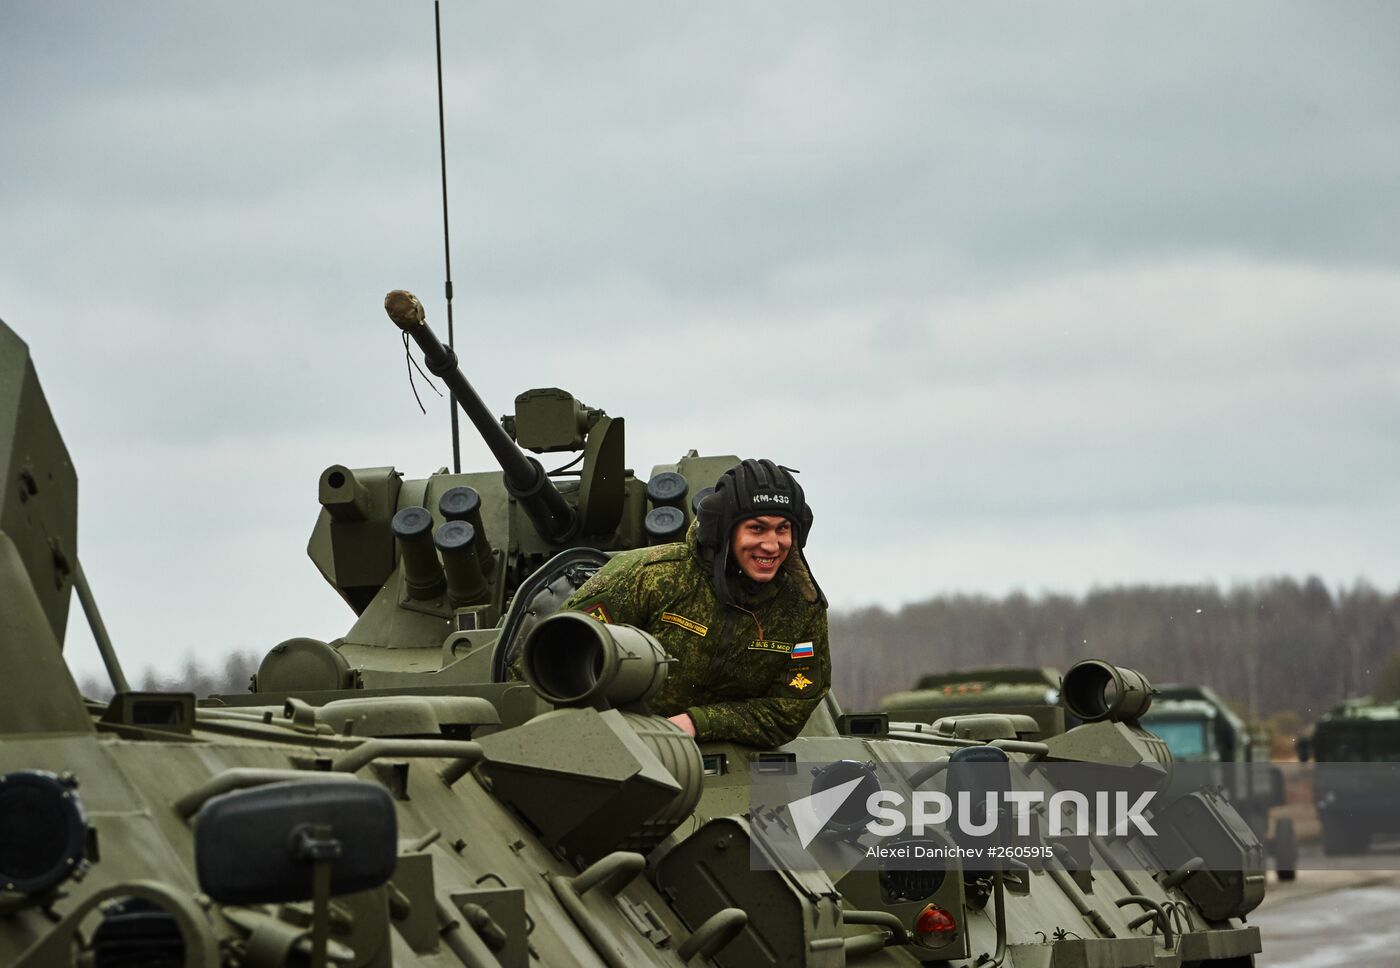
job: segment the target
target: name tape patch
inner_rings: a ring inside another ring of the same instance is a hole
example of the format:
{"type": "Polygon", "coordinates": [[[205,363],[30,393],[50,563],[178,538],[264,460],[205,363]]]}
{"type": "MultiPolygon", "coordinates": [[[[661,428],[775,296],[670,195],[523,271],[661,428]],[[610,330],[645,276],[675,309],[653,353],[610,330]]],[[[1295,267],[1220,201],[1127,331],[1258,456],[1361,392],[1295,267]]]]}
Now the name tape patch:
{"type": "Polygon", "coordinates": [[[661,621],[675,625],[702,637],[706,636],[709,627],[677,614],[668,612],[664,612],[661,616],[661,621]]]}
{"type": "Polygon", "coordinates": [[[783,654],[789,654],[794,648],[791,643],[769,640],[752,640],[748,646],[748,650],[762,651],[783,654]]]}

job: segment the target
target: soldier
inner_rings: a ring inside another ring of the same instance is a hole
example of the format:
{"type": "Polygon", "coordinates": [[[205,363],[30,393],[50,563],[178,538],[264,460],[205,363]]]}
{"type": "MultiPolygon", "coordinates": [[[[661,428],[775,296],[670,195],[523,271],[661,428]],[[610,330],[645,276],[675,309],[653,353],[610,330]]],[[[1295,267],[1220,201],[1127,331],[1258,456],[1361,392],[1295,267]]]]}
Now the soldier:
{"type": "Polygon", "coordinates": [[[617,554],[562,606],[582,611],[603,622],[633,625],[654,634],[675,661],[651,707],[698,740],[730,740],[763,747],[781,745],[795,737],[828,690],[830,681],[826,602],[802,555],[813,517],[792,471],[768,460],[749,459],[721,475],[714,492],[702,500],[685,541],[617,554]]]}

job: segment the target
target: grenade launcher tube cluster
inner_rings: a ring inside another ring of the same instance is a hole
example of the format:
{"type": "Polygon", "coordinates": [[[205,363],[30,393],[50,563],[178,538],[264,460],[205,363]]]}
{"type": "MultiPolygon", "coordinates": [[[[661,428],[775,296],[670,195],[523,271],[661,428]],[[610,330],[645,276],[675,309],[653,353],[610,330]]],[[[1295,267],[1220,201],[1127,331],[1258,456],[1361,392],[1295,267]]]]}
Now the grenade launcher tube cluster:
{"type": "Polygon", "coordinates": [[[395,323],[413,338],[421,349],[430,372],[444,380],[451,390],[463,411],[475,426],[501,467],[506,490],[521,506],[543,536],[553,542],[563,542],[573,533],[576,523],[575,512],[551,482],[538,461],[523,454],[500,425],[460,370],[455,352],[443,344],[427,324],[420,319],[415,322],[394,317],[395,323]]]}

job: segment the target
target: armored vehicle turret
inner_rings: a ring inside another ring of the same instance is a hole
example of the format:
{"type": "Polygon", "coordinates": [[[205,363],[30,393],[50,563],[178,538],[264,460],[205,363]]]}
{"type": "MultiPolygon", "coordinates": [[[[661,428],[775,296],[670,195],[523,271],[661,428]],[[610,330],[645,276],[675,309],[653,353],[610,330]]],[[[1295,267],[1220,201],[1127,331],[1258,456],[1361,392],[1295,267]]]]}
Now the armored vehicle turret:
{"type": "Polygon", "coordinates": [[[252,688],[262,697],[355,690],[428,689],[497,683],[481,694],[502,698],[508,723],[539,711],[532,691],[507,681],[507,669],[536,618],[553,610],[616,551],[682,539],[694,518],[694,500],[739,458],[732,455],[702,457],[692,451],[638,479],[624,461],[624,420],[582,403],[560,388],[535,388],[517,395],[514,413],[496,418],[461,372],[455,354],[433,333],[415,296],[396,290],[384,302],[392,321],[422,349],[428,369],[447,383],[455,400],[495,457],[499,469],[456,474],[443,469],[424,479],[407,479],[393,467],[350,468],[336,463],[323,472],[317,485],[321,509],[307,549],[315,565],[358,616],[344,636],[328,644],[301,637],[277,645],[262,662],[252,688]],[[553,473],[545,470],[537,455],[574,451],[578,457],[553,473]]]}
{"type": "MultiPolygon", "coordinates": [[[[988,968],[1238,968],[1252,964],[1260,934],[1241,921],[1263,898],[1260,846],[1235,812],[1209,790],[1148,810],[1152,836],[1139,825],[1095,826],[1049,767],[1089,768],[1144,797],[1164,784],[1171,754],[1139,725],[1152,689],[1139,674],[1093,659],[1066,672],[1062,699],[1076,726],[1042,740],[1025,738],[1035,722],[1018,714],[967,714],[927,723],[842,712],[830,699],[792,743],[770,750],[696,742],[647,707],[669,660],[646,632],[557,611],[564,596],[613,551],[674,536],[692,513],[689,500],[734,459],[687,456],[636,481],[621,460],[621,424],[554,389],[523,394],[510,421],[480,420],[500,451],[501,470],[409,480],[390,468],[329,467],[317,484],[321,508],[309,552],[357,616],[348,634],[332,643],[289,638],[267,656],[252,693],[210,700],[130,689],[78,561],[75,474],[22,342],[0,325],[0,651],[10,672],[0,680],[0,960],[20,968],[151,966],[191,968],[639,966],[863,966],[935,964],[988,968]],[[936,822],[910,841],[885,838],[871,816],[877,793],[952,798],[987,793],[993,832],[970,835],[936,822]],[[107,663],[115,694],[106,704],[81,697],[62,659],[66,610],[75,589],[107,663]],[[581,445],[584,463],[576,480],[558,481],[509,443],[535,453],[581,445]],[[941,862],[887,863],[888,852],[942,850],[941,862]],[[768,780],[787,784],[795,800],[764,801],[768,780]],[[527,683],[503,675],[517,650],[527,683]],[[1018,829],[1015,844],[995,832],[1001,818],[1018,829]]],[[[430,366],[450,376],[450,355],[426,342],[430,366]]],[[[411,301],[390,300],[400,326],[420,315],[411,301]]],[[[454,394],[468,413],[484,411],[453,378],[454,394]]]]}

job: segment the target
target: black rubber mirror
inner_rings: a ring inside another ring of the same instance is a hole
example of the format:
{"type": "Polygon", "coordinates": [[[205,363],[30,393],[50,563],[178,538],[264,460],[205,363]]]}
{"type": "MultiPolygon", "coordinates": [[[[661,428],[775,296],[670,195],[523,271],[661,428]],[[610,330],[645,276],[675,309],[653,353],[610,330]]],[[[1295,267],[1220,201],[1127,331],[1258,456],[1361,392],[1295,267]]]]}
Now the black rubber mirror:
{"type": "Polygon", "coordinates": [[[395,869],[397,854],[397,822],[392,798],[378,785],[309,780],[277,783],[224,794],[208,800],[196,816],[194,830],[197,876],[201,889],[216,901],[227,904],[296,902],[313,899],[313,873],[318,864],[328,866],[331,896],[371,889],[387,881],[395,869]]]}
{"type": "Polygon", "coordinates": [[[1002,749],[986,745],[959,748],[949,758],[945,791],[957,810],[961,811],[965,800],[969,813],[947,828],[953,839],[964,848],[980,850],[979,856],[993,858],[987,863],[966,863],[964,870],[999,870],[1003,867],[996,856],[1004,842],[1004,831],[1008,818],[1004,813],[1005,796],[1012,788],[1009,758],[1002,749]],[[986,828],[984,833],[971,833],[968,827],[975,829],[986,828]]]}

